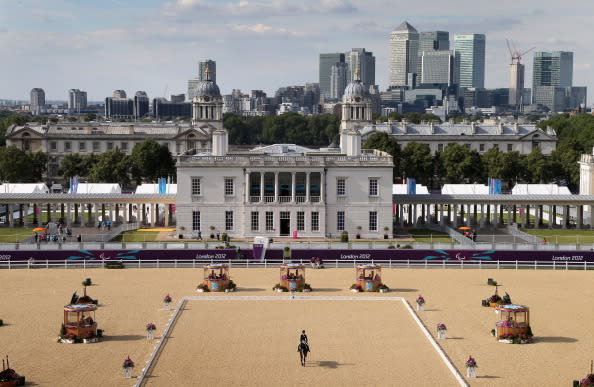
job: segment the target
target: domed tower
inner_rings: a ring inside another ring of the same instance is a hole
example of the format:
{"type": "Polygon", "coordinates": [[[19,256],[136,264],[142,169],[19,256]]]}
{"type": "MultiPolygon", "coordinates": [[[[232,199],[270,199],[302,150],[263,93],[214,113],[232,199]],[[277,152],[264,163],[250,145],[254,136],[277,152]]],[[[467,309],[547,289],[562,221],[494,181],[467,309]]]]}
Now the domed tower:
{"type": "Polygon", "coordinates": [[[357,68],[355,72],[355,78],[346,88],[343,96],[342,113],[342,117],[340,129],[340,148],[342,152],[352,156],[360,154],[361,142],[360,129],[366,124],[371,122],[372,118],[372,100],[368,89],[362,83],[359,76],[359,69],[357,68]]]}
{"type": "Polygon", "coordinates": [[[196,94],[192,101],[192,124],[207,123],[217,129],[222,129],[222,120],[223,100],[219,88],[216,83],[211,80],[208,66],[205,70],[206,80],[200,82],[196,87],[196,94]]]}

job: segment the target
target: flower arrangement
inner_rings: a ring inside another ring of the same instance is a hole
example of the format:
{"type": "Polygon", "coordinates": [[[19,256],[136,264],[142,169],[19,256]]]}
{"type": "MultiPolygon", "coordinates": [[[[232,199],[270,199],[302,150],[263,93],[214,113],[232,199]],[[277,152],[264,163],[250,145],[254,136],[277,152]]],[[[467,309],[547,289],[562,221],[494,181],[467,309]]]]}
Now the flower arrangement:
{"type": "Polygon", "coordinates": [[[442,323],[438,323],[437,326],[437,330],[440,331],[446,331],[447,329],[446,325],[442,323]]]}
{"type": "Polygon", "coordinates": [[[421,296],[423,295],[419,295],[416,300],[416,302],[419,306],[423,306],[425,303],[425,299],[421,296]]]}
{"type": "Polygon", "coordinates": [[[135,365],[131,358],[129,356],[123,361],[122,368],[126,369],[129,368],[134,368],[135,365]]]}
{"type": "Polygon", "coordinates": [[[156,330],[156,325],[154,323],[150,322],[146,324],[146,330],[148,331],[152,331],[156,330]]]}
{"type": "Polygon", "coordinates": [[[170,294],[168,294],[164,297],[163,302],[167,304],[172,302],[172,298],[168,295],[170,294]]]}
{"type": "Polygon", "coordinates": [[[275,284],[272,289],[273,291],[282,292],[288,292],[289,290],[288,288],[280,285],[281,284],[275,284]]]}
{"type": "Polygon", "coordinates": [[[210,292],[210,290],[206,284],[202,283],[198,285],[196,290],[199,292],[210,292]]]}
{"type": "Polygon", "coordinates": [[[230,292],[235,291],[237,286],[233,281],[234,280],[229,280],[229,281],[225,290],[230,292]]]}
{"type": "Polygon", "coordinates": [[[305,283],[304,283],[303,287],[298,289],[298,291],[305,292],[311,292],[312,290],[311,286],[309,285],[311,284],[305,283]]]}
{"type": "Polygon", "coordinates": [[[361,286],[361,285],[356,284],[352,284],[350,287],[350,290],[353,292],[362,292],[363,290],[361,286]]]}
{"type": "Polygon", "coordinates": [[[468,368],[478,368],[476,360],[471,356],[468,356],[470,357],[466,360],[465,365],[468,368]]]}
{"type": "Polygon", "coordinates": [[[389,291],[389,287],[388,286],[384,284],[380,284],[377,288],[377,292],[387,292],[389,291]]]}

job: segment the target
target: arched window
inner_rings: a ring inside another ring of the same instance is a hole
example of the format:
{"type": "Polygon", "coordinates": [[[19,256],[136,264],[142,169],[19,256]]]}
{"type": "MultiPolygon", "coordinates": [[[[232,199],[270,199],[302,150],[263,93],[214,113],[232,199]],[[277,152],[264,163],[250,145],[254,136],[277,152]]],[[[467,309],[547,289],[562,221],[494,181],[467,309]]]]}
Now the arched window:
{"type": "Polygon", "coordinates": [[[22,150],[26,151],[30,151],[31,149],[31,135],[28,133],[24,133],[22,136],[22,150]]]}

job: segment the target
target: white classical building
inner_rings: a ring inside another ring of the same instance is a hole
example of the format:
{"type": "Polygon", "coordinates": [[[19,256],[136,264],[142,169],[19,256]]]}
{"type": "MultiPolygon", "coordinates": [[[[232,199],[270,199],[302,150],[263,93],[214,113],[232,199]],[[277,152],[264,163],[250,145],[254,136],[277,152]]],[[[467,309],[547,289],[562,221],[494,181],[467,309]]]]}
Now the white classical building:
{"type": "Polygon", "coordinates": [[[497,148],[503,152],[517,151],[521,154],[529,154],[535,147],[539,147],[544,155],[550,155],[556,148],[557,137],[555,131],[549,127],[544,131],[533,124],[507,123],[502,122],[492,123],[433,123],[434,122],[415,124],[405,120],[401,122],[391,121],[366,124],[361,131],[364,140],[376,132],[383,132],[393,137],[403,147],[412,142],[428,144],[432,152],[442,151],[450,143],[455,143],[463,145],[482,154],[492,148],[497,148]]]}
{"type": "MultiPolygon", "coordinates": [[[[240,152],[229,152],[227,132],[221,124],[212,133],[212,150],[178,157],[177,180],[178,187],[176,209],[178,231],[206,234],[225,233],[232,237],[276,236],[337,237],[345,230],[352,236],[359,232],[365,238],[379,238],[392,229],[392,156],[377,150],[361,150],[360,127],[371,119],[371,103],[368,91],[358,78],[346,87],[343,102],[343,118],[340,130],[340,147],[315,150],[292,144],[277,144],[240,152]]],[[[197,90],[194,109],[199,109],[203,101],[215,106],[214,117],[222,113],[223,102],[218,87],[209,79],[197,90]]]]}

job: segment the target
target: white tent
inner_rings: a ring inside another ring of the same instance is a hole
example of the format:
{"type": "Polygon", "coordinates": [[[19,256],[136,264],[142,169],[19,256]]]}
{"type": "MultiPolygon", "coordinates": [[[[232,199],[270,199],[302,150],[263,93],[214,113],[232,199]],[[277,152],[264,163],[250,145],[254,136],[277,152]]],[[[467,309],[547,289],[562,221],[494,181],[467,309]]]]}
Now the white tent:
{"type": "Polygon", "coordinates": [[[43,183],[6,183],[1,185],[0,186],[0,192],[3,193],[49,193],[48,187],[43,183]]]}
{"type": "Polygon", "coordinates": [[[115,183],[78,183],[76,191],[77,194],[108,194],[112,193],[119,194],[122,192],[120,184],[115,183]]]}
{"type": "Polygon", "coordinates": [[[560,186],[553,184],[516,184],[512,189],[512,194],[519,195],[572,195],[567,186],[560,186]]]}
{"type": "MultiPolygon", "coordinates": [[[[392,193],[395,194],[406,194],[408,193],[407,188],[407,184],[393,184],[393,188],[392,193]]],[[[429,194],[427,187],[420,184],[416,184],[416,194],[429,194]]]]}
{"type": "MultiPolygon", "coordinates": [[[[138,194],[158,194],[159,192],[159,184],[143,184],[138,186],[137,185],[135,193],[138,194]]],[[[177,194],[177,184],[167,184],[166,189],[166,193],[169,194],[177,194]]]]}
{"type": "Polygon", "coordinates": [[[487,185],[477,184],[444,184],[441,190],[441,194],[468,194],[485,195],[489,194],[489,188],[487,185]]]}

